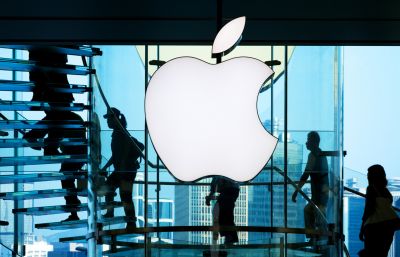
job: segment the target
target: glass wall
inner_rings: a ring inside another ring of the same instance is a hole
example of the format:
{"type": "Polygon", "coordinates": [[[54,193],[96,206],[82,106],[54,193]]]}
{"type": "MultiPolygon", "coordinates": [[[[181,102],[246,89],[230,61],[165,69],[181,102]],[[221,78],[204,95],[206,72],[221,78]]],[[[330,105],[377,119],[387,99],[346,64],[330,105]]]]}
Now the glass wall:
{"type": "MultiPolygon", "coordinates": [[[[216,237],[218,230],[213,226],[213,209],[219,200],[211,200],[211,207],[206,202],[212,178],[205,178],[195,182],[179,182],[167,171],[158,157],[146,127],[144,112],[144,100],[146,88],[155,71],[164,62],[182,56],[192,56],[210,63],[215,63],[210,54],[211,47],[201,46],[100,46],[103,56],[94,58],[93,65],[105,97],[110,107],[115,107],[114,112],[121,119],[120,113],[125,116],[129,133],[145,145],[144,155],[134,181],[133,198],[137,220],[137,230],[124,230],[127,220],[108,224],[100,235],[105,242],[97,251],[113,252],[130,251],[134,254],[147,256],[166,253],[199,256],[218,249],[234,255],[257,256],[261,254],[268,256],[296,256],[300,254],[321,254],[325,256],[341,256],[341,244],[333,240],[335,233],[341,233],[341,210],[342,130],[342,51],[340,47],[301,46],[239,46],[222,61],[239,56],[249,56],[264,61],[276,60],[271,67],[275,73],[273,78],[260,87],[257,105],[258,115],[265,129],[279,140],[271,160],[256,177],[248,182],[240,184],[240,192],[235,202],[234,215],[235,227],[225,228],[238,231],[238,242],[233,246],[224,244],[224,238],[216,237]],[[294,202],[292,196],[305,170],[310,173],[312,182],[305,183],[294,202]],[[313,153],[305,146],[310,131],[319,136],[319,143],[313,153]],[[325,203],[309,204],[310,199],[315,200],[317,190],[322,190],[326,197],[325,203]],[[311,168],[312,155],[327,164],[318,170],[311,168]],[[314,227],[310,227],[310,215],[316,215],[314,227]],[[324,187],[315,189],[315,185],[321,183],[324,187]],[[305,221],[308,225],[305,230],[305,221]]],[[[107,107],[95,82],[93,98],[94,112],[100,120],[101,136],[101,162],[100,167],[104,167],[113,154],[111,148],[115,132],[107,121],[107,107]]],[[[115,210],[115,217],[129,216],[120,203],[115,210]]],[[[98,196],[98,202],[106,204],[105,197],[98,196]]],[[[98,210],[97,216],[100,223],[101,215],[107,212],[98,210]]],[[[114,170],[112,166],[107,169],[109,177],[114,170]]],[[[117,189],[116,202],[121,202],[117,189]]]]}

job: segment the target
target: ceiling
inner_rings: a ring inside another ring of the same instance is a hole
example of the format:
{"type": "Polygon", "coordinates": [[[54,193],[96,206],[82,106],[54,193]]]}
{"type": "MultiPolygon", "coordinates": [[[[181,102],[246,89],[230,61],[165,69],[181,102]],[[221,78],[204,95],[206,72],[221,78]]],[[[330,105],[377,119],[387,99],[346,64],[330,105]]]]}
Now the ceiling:
{"type": "Polygon", "coordinates": [[[242,44],[253,45],[337,45],[396,45],[400,43],[400,1],[356,0],[282,0],[278,1],[258,0],[144,0],[140,1],[126,0],[71,0],[67,1],[41,0],[3,0],[0,5],[0,43],[27,43],[31,42],[44,43],[63,42],[109,44],[160,44],[183,45],[206,45],[211,44],[217,32],[217,22],[221,20],[223,24],[232,19],[243,15],[247,17],[247,22],[243,37],[242,44]]]}

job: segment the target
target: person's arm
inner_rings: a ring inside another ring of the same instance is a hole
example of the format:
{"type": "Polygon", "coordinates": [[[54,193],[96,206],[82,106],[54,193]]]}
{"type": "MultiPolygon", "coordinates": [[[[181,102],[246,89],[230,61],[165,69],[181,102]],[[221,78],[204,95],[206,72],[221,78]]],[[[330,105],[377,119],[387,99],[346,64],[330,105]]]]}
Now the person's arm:
{"type": "Polygon", "coordinates": [[[299,182],[297,186],[298,186],[298,190],[297,188],[292,195],[292,201],[294,202],[298,201],[296,200],[298,193],[298,191],[303,187],[307,180],[310,175],[309,171],[305,170],[301,177],[299,182]]]}
{"type": "Polygon", "coordinates": [[[111,157],[108,161],[104,166],[105,167],[101,168],[101,171],[104,172],[113,164],[113,156],[111,156],[111,157]]]}
{"type": "Polygon", "coordinates": [[[304,173],[303,173],[297,186],[298,186],[298,189],[296,189],[292,195],[292,201],[295,202],[296,202],[297,197],[298,193],[298,190],[301,190],[301,189],[304,185],[310,176],[310,172],[312,172],[315,166],[315,161],[316,161],[314,156],[311,152],[308,157],[308,158],[304,173]]]}
{"type": "Polygon", "coordinates": [[[365,224],[367,219],[373,214],[375,207],[375,200],[376,196],[374,193],[373,189],[369,186],[367,188],[365,203],[364,212],[362,218],[362,224],[360,228],[359,239],[362,241],[364,241],[365,235],[365,224]]]}

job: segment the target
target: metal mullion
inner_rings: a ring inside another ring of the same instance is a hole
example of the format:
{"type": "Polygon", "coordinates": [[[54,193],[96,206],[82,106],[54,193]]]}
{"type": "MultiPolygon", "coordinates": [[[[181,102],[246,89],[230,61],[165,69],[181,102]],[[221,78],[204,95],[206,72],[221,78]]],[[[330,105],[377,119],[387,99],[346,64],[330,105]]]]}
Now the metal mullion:
{"type": "MultiPolygon", "coordinates": [[[[145,182],[144,187],[144,227],[147,228],[148,226],[148,212],[147,208],[148,202],[148,131],[147,122],[145,122],[145,132],[144,136],[145,152],[144,178],[145,182]]],[[[148,45],[145,45],[145,95],[147,90],[148,84],[148,45]]],[[[145,233],[144,236],[144,241],[145,245],[144,254],[145,257],[149,257],[149,253],[148,249],[149,245],[147,233],[145,233]]]]}
{"type": "MultiPolygon", "coordinates": [[[[287,141],[288,129],[288,55],[287,51],[288,49],[287,45],[285,45],[285,49],[284,53],[285,53],[284,59],[285,65],[285,77],[284,84],[285,88],[284,105],[284,117],[285,121],[284,128],[284,140],[285,138],[284,145],[284,176],[285,174],[284,183],[284,226],[286,229],[288,224],[287,215],[288,210],[287,205],[287,199],[288,199],[287,195],[288,191],[287,192],[288,163],[288,143],[287,145],[288,139],[287,141]]],[[[287,244],[287,233],[285,233],[285,245],[287,244]]],[[[285,256],[287,256],[287,248],[285,247],[285,256]]]]}

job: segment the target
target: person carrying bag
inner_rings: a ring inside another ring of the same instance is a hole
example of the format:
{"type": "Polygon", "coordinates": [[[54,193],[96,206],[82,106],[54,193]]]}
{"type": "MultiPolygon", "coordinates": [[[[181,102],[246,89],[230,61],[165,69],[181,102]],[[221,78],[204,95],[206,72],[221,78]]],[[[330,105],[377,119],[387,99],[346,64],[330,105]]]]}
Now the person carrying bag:
{"type": "Polygon", "coordinates": [[[368,168],[368,183],[364,213],[362,220],[359,237],[361,241],[364,241],[364,248],[358,253],[360,257],[387,257],[391,245],[393,240],[394,232],[400,229],[400,220],[396,212],[392,206],[393,198],[387,187],[386,175],[384,169],[381,165],[374,165],[368,168]]]}

